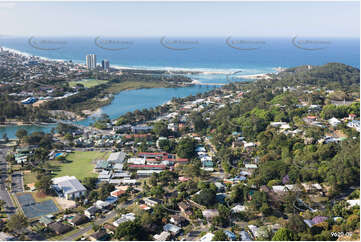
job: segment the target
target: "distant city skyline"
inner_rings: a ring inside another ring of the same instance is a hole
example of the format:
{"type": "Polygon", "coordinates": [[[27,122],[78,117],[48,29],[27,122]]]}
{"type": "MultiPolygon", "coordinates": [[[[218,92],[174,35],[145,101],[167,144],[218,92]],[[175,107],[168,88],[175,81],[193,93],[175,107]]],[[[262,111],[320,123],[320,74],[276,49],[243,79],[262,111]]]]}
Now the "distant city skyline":
{"type": "Polygon", "coordinates": [[[86,36],[110,36],[153,37],[166,36],[179,37],[219,37],[232,36],[255,37],[288,37],[292,36],[323,37],[360,38],[360,2],[354,2],[14,2],[1,2],[0,7],[0,18],[6,20],[0,32],[0,36],[71,36],[75,37],[86,36]]]}

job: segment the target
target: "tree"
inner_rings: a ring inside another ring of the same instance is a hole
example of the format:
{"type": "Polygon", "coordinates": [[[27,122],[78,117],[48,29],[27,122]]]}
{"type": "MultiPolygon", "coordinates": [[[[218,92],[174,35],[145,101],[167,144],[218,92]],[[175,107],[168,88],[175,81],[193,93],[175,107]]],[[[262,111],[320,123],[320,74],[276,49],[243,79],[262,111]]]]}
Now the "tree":
{"type": "Polygon", "coordinates": [[[163,122],[156,122],[153,126],[153,131],[157,136],[161,136],[166,137],[169,135],[169,132],[167,124],[163,122]]]}
{"type": "Polygon", "coordinates": [[[28,226],[28,221],[26,217],[22,214],[18,213],[10,217],[10,218],[7,224],[7,228],[11,231],[18,232],[20,232],[28,226]]]}
{"type": "Polygon", "coordinates": [[[295,234],[291,231],[286,228],[281,228],[276,232],[272,238],[272,241],[294,241],[295,239],[295,234]]]}
{"type": "Polygon", "coordinates": [[[302,217],[296,214],[290,216],[287,224],[287,228],[292,231],[297,232],[297,233],[302,232],[306,230],[306,224],[304,222],[302,217]]]}
{"type": "Polygon", "coordinates": [[[213,241],[228,241],[228,237],[226,235],[223,230],[217,230],[214,234],[214,236],[212,240],[213,241]]]}
{"type": "Polygon", "coordinates": [[[27,136],[28,133],[26,132],[28,131],[22,128],[21,128],[17,130],[16,133],[16,137],[21,140],[22,139],[26,136],[27,136]]]}
{"type": "Polygon", "coordinates": [[[52,183],[51,179],[53,179],[48,175],[42,175],[35,184],[35,187],[39,190],[40,190],[44,192],[47,194],[51,191],[50,190],[52,183]]]}
{"type": "Polygon", "coordinates": [[[96,188],[97,183],[98,179],[95,177],[85,177],[83,180],[83,184],[88,190],[92,190],[96,188]]]}
{"type": "Polygon", "coordinates": [[[176,149],[177,151],[177,155],[182,158],[186,158],[190,159],[190,158],[194,157],[195,153],[195,143],[193,139],[189,137],[185,137],[187,138],[182,138],[179,142],[176,149]]]}
{"type": "Polygon", "coordinates": [[[198,203],[199,203],[208,207],[214,204],[215,204],[216,200],[216,192],[208,188],[207,189],[203,189],[199,194],[195,195],[194,200],[195,201],[198,203]]]}
{"type": "Polygon", "coordinates": [[[140,223],[139,219],[137,219],[133,221],[128,221],[120,224],[117,228],[116,232],[115,233],[115,238],[129,241],[136,240],[138,241],[147,240],[148,235],[145,233],[143,228],[140,223]]]}

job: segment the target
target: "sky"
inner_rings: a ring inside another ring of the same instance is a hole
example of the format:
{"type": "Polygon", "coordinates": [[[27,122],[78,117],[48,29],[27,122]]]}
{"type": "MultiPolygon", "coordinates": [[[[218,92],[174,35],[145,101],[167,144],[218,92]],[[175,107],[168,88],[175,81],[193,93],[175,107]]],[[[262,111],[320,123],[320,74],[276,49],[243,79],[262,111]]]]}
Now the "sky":
{"type": "Polygon", "coordinates": [[[360,2],[356,2],[161,2],[51,2],[32,2],[0,3],[0,15],[1,23],[0,36],[121,36],[144,37],[173,36],[192,37],[216,37],[233,36],[256,37],[288,37],[292,36],[323,37],[360,37],[360,2]]]}

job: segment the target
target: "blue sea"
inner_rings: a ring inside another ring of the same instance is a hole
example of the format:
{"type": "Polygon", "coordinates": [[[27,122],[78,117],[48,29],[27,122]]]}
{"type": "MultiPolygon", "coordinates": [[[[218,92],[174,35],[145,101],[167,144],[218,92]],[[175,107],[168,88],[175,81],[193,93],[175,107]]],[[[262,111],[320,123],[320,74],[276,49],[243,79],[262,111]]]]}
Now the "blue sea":
{"type": "MultiPolygon", "coordinates": [[[[184,88],[159,89],[144,89],[121,92],[115,98],[111,104],[102,108],[102,112],[109,114],[111,118],[115,118],[129,111],[157,106],[164,103],[174,97],[182,97],[204,92],[217,87],[210,84],[215,83],[226,83],[235,79],[230,80],[227,75],[236,72],[241,75],[250,75],[275,72],[281,68],[292,67],[302,65],[321,65],[332,62],[339,62],[360,68],[360,40],[335,38],[328,39],[300,38],[237,38],[232,37],[224,38],[188,38],[174,37],[144,38],[116,37],[79,37],[53,38],[32,36],[34,37],[0,37],[0,46],[16,50],[31,55],[54,59],[72,61],[76,63],[85,63],[85,56],[91,53],[96,55],[98,64],[104,59],[109,60],[111,66],[115,67],[149,69],[201,71],[203,73],[188,75],[193,79],[211,85],[205,86],[196,86],[184,88]]],[[[0,127],[0,135],[6,132],[10,138],[14,136],[18,126],[0,127]]],[[[24,126],[30,131],[41,130],[49,132],[53,125],[43,127],[37,126],[24,126]]],[[[89,118],[80,122],[85,125],[89,125],[93,119],[89,118]]],[[[236,79],[242,81],[248,78],[236,79]]]]}

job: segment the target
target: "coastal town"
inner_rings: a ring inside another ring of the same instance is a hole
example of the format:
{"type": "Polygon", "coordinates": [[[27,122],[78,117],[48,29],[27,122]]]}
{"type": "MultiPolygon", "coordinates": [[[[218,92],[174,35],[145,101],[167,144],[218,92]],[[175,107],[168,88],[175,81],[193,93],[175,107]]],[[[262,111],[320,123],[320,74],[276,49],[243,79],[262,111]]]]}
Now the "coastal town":
{"type": "MultiPolygon", "coordinates": [[[[185,76],[183,71],[174,71],[122,69],[112,67],[108,60],[102,60],[101,65],[97,65],[96,55],[92,54],[87,55],[85,64],[73,63],[72,61],[54,60],[33,56],[10,49],[0,47],[0,62],[1,74],[0,89],[2,93],[7,93],[6,101],[2,95],[1,111],[2,117],[6,117],[6,124],[25,124],[34,123],[38,124],[54,122],[54,120],[80,120],[92,114],[96,113],[99,108],[113,101],[113,96],[121,91],[142,88],[171,87],[183,87],[193,85],[191,79],[185,76]]],[[[1,124],[5,124],[5,120],[1,119],[1,124]]]]}
{"type": "MultiPolygon", "coordinates": [[[[50,133],[30,132],[21,128],[16,131],[16,138],[3,137],[0,141],[1,181],[0,202],[1,207],[0,240],[62,240],[66,241],[85,240],[154,240],[159,241],[176,240],[197,241],[256,240],[359,240],[360,213],[359,160],[360,123],[359,70],[339,63],[331,63],[323,66],[303,66],[291,68],[250,81],[234,82],[197,95],[173,99],[160,106],[127,113],[113,120],[103,113],[90,127],[78,125],[55,115],[51,119],[58,124],[50,133]]],[[[95,56],[87,55],[85,67],[71,62],[58,62],[24,57],[2,49],[0,63],[2,72],[0,88],[7,93],[7,98],[21,107],[28,106],[52,110],[51,105],[68,109],[56,109],[58,113],[76,110],[71,107],[57,104],[87,90],[92,90],[92,86],[85,87],[84,80],[93,76],[109,74],[109,62],[103,61],[103,67],[96,66],[95,56]],[[38,88],[35,83],[55,80],[38,88]],[[77,85],[64,87],[64,79],[77,85]],[[62,85],[62,91],[58,92],[57,85],[62,85]]],[[[5,111],[0,117],[3,124],[21,120],[5,111]]],[[[113,70],[112,75],[124,76],[124,72],[113,70]]],[[[175,83],[185,78],[179,76],[175,83]]]]}

